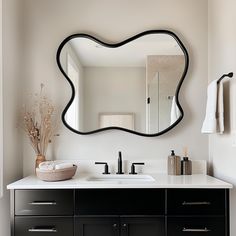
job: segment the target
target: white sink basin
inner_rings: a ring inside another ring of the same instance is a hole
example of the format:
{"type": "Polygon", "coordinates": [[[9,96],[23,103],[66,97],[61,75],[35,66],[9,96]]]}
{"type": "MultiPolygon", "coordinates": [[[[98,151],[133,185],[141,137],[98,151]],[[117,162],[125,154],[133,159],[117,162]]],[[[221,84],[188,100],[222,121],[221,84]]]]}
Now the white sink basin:
{"type": "Polygon", "coordinates": [[[91,176],[87,178],[87,181],[102,182],[125,182],[123,183],[130,182],[151,182],[156,180],[151,176],[149,175],[100,175],[98,176],[91,176]]]}

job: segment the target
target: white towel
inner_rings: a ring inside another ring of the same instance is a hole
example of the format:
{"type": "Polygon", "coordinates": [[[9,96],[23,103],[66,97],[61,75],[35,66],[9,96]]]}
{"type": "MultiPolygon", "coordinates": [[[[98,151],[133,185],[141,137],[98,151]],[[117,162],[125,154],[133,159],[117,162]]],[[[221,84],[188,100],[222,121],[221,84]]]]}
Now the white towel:
{"type": "Polygon", "coordinates": [[[217,132],[220,132],[218,133],[223,134],[224,130],[224,108],[223,91],[223,82],[221,81],[218,85],[218,91],[217,108],[216,118],[217,120],[217,132]]]}
{"type": "Polygon", "coordinates": [[[42,170],[52,170],[63,169],[73,167],[73,164],[71,163],[65,163],[53,161],[46,161],[39,164],[39,169],[42,170]]]}
{"type": "Polygon", "coordinates": [[[171,125],[179,119],[180,115],[180,111],[176,103],[176,99],[175,96],[173,96],[171,108],[171,117],[170,121],[171,119],[170,125],[171,125]]]}
{"type": "Polygon", "coordinates": [[[55,165],[55,170],[59,169],[63,169],[73,167],[73,164],[71,163],[60,163],[55,165]]]}
{"type": "Polygon", "coordinates": [[[202,127],[201,132],[204,133],[220,133],[222,134],[224,130],[224,117],[223,96],[223,85],[221,81],[218,85],[216,80],[214,80],[208,85],[207,96],[206,114],[205,117],[202,127]]]}
{"type": "Polygon", "coordinates": [[[54,170],[55,164],[53,161],[46,161],[39,164],[39,169],[42,170],[54,170]]]}

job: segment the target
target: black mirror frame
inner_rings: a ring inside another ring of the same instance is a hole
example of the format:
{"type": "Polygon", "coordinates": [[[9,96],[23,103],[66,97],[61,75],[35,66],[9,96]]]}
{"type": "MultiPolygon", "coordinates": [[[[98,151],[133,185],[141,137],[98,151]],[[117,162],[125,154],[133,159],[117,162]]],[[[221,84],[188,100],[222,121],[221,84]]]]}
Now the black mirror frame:
{"type": "Polygon", "coordinates": [[[178,96],[179,96],[180,89],[185,78],[188,70],[189,64],[189,56],[187,50],[182,42],[176,34],[171,31],[167,30],[149,30],[138,34],[121,42],[112,44],[110,43],[106,43],[88,34],[80,33],[71,35],[64,39],[59,46],[56,55],[56,61],[59,68],[62,73],[70,84],[72,90],[72,94],[70,99],[68,103],[63,111],[61,116],[63,123],[68,129],[77,134],[86,135],[108,130],[121,130],[138,135],[148,137],[152,137],[159,136],[169,131],[175,127],[183,118],[184,112],[179,102],[178,96]],[[64,71],[60,62],[60,55],[63,48],[66,43],[70,40],[78,37],[87,38],[107,47],[114,48],[119,47],[129,42],[148,34],[166,34],[171,36],[175,39],[182,50],[184,54],[185,60],[185,67],[182,75],[179,82],[175,93],[176,103],[181,113],[179,119],[175,121],[172,125],[160,132],[151,134],[142,133],[124,128],[120,127],[108,127],[95,130],[87,132],[81,132],[70,127],[67,123],[65,119],[65,115],[73,101],[75,96],[75,89],[73,84],[70,79],[67,75],[65,71],[64,71]]]}

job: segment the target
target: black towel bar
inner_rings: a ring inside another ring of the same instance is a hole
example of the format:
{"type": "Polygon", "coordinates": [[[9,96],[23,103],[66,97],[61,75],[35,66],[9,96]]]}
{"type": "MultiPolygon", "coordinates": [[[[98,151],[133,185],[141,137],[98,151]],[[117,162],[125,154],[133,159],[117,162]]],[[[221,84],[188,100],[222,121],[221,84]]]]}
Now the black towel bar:
{"type": "Polygon", "coordinates": [[[233,76],[233,72],[231,72],[227,74],[224,74],[218,79],[217,84],[225,77],[227,77],[232,78],[233,76]]]}

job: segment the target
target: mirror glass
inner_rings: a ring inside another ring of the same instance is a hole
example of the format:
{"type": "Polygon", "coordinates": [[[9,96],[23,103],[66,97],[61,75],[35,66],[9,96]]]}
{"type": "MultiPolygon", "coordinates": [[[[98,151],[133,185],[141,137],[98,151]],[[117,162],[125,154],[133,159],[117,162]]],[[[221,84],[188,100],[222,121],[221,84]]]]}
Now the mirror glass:
{"type": "Polygon", "coordinates": [[[78,35],[67,40],[63,43],[59,52],[59,67],[73,85],[74,91],[74,95],[73,100],[65,110],[64,119],[66,125],[79,133],[88,133],[113,127],[118,127],[127,131],[141,133],[141,135],[157,134],[164,131],[170,127],[183,116],[181,109],[176,100],[178,86],[186,70],[186,56],[178,41],[171,35],[163,33],[150,33],[129,40],[118,44],[107,44],[87,35],[78,35]]]}

